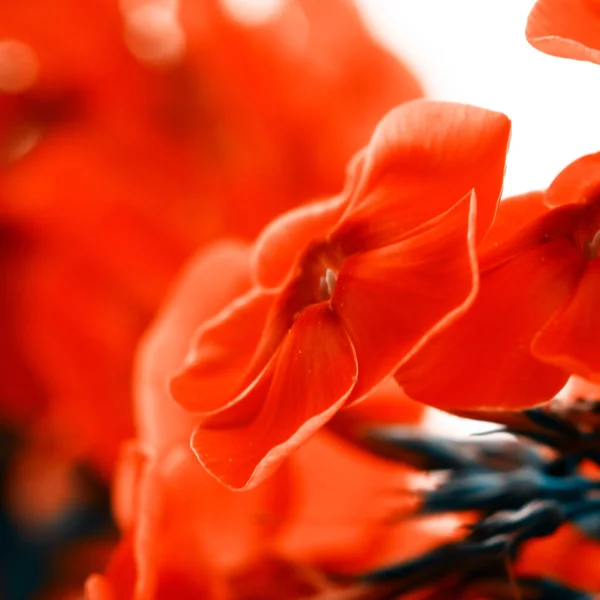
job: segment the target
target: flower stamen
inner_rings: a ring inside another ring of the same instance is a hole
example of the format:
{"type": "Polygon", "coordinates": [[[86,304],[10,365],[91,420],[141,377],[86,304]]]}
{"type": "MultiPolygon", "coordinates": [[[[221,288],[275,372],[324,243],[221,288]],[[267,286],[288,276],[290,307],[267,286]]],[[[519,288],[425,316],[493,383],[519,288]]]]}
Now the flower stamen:
{"type": "Polygon", "coordinates": [[[328,300],[332,297],[335,286],[337,280],[337,276],[335,272],[331,269],[327,267],[325,275],[320,278],[319,285],[320,296],[322,301],[328,300]]]}
{"type": "Polygon", "coordinates": [[[586,253],[589,260],[594,259],[599,257],[600,251],[600,230],[597,230],[591,241],[587,241],[586,246],[586,253]]]}

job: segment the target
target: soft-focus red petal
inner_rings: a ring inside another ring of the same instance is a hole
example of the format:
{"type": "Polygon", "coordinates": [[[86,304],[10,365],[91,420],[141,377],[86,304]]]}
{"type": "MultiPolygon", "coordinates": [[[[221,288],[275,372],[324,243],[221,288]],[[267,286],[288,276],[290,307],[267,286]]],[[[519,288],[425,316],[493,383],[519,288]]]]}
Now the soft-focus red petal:
{"type": "Polygon", "coordinates": [[[284,524],[292,509],[290,502],[290,471],[286,468],[280,469],[275,476],[260,488],[242,493],[235,493],[221,485],[198,465],[196,458],[186,445],[185,455],[180,451],[182,459],[176,470],[165,464],[165,507],[162,536],[171,531],[174,535],[171,539],[173,546],[181,545],[183,550],[195,541],[200,545],[205,556],[204,561],[216,568],[225,570],[248,562],[269,548],[272,538],[284,524]]]}
{"type": "Polygon", "coordinates": [[[333,416],[345,402],[355,383],[357,372],[356,356],[347,335],[335,315],[324,302],[307,308],[299,316],[274,357],[260,377],[229,407],[206,418],[197,429],[192,439],[192,446],[200,461],[211,474],[231,488],[238,489],[254,487],[271,474],[292,451],[304,442],[333,416]]]}
{"type": "Polygon", "coordinates": [[[225,595],[217,598],[210,597],[210,600],[267,600],[316,599],[323,590],[327,589],[332,585],[328,578],[316,568],[293,560],[288,560],[275,554],[261,556],[238,571],[229,575],[227,579],[227,591],[225,595]]]}
{"type": "MultiPolygon", "coordinates": [[[[176,583],[201,590],[208,576],[218,578],[230,571],[246,564],[267,551],[273,538],[289,514],[289,472],[284,468],[260,488],[244,493],[235,493],[221,485],[201,468],[187,443],[150,462],[141,483],[134,536],[134,556],[137,568],[136,595],[140,600],[169,599],[168,590],[176,583]],[[165,590],[165,596],[159,595],[158,590],[165,590]]],[[[200,594],[189,598],[213,597],[200,594]]]]}
{"type": "Polygon", "coordinates": [[[389,375],[436,330],[446,326],[473,300],[477,286],[477,268],[474,248],[476,208],[475,195],[470,193],[445,214],[404,240],[392,246],[353,256],[346,260],[338,276],[332,299],[333,308],[339,315],[355,346],[359,367],[359,379],[351,397],[353,401],[358,400],[389,375]]]}
{"type": "Polygon", "coordinates": [[[586,205],[600,197],[600,153],[584,156],[574,161],[561,171],[548,188],[545,201],[548,206],[555,207],[571,204],[582,204],[586,205]]]}
{"type": "Polygon", "coordinates": [[[492,409],[525,407],[547,400],[564,385],[568,376],[562,371],[535,359],[531,353],[531,344],[536,334],[568,298],[578,281],[582,267],[582,259],[577,249],[567,242],[559,239],[524,250],[507,262],[487,270],[482,266],[479,294],[466,314],[434,338],[397,372],[396,377],[410,397],[434,406],[450,409],[492,409]]]}
{"type": "Polygon", "coordinates": [[[337,222],[346,207],[347,200],[343,195],[326,201],[316,202],[288,212],[278,218],[265,228],[257,240],[253,257],[256,281],[265,288],[275,288],[281,285],[293,266],[294,260],[304,249],[310,241],[324,236],[337,222]]]}
{"type": "Polygon", "coordinates": [[[539,0],[530,13],[527,24],[526,35],[528,42],[537,49],[550,55],[600,64],[600,4],[595,0],[539,0]]]}
{"type": "Polygon", "coordinates": [[[200,251],[178,277],[160,312],[140,343],[136,357],[134,375],[134,404],[139,439],[158,453],[175,442],[189,439],[197,420],[186,412],[169,394],[169,380],[183,362],[189,348],[190,340],[195,330],[251,287],[250,248],[240,242],[222,241],[200,251]]]}
{"type": "Polygon", "coordinates": [[[112,486],[112,512],[121,532],[129,532],[134,525],[136,519],[139,500],[138,494],[145,469],[147,465],[148,457],[142,445],[136,440],[130,440],[122,445],[120,457],[114,474],[112,486]]]}
{"type": "Polygon", "coordinates": [[[381,121],[375,132],[367,151],[360,184],[356,188],[339,234],[351,245],[350,251],[379,247],[393,243],[412,229],[448,210],[461,198],[474,189],[478,204],[477,230],[478,240],[484,236],[492,221],[501,192],[511,123],[505,115],[466,105],[428,101],[415,101],[394,109],[381,121]]]}
{"type": "MultiPolygon", "coordinates": [[[[362,447],[364,440],[365,430],[375,427],[399,424],[405,425],[409,424],[416,425],[422,420],[426,409],[425,405],[409,398],[392,377],[388,377],[376,387],[362,400],[345,407],[336,414],[327,425],[327,430],[334,433],[354,446],[362,447]]],[[[371,449],[366,445],[367,450],[371,449]]]]}
{"type": "Polygon", "coordinates": [[[394,513],[393,500],[398,490],[407,488],[407,470],[401,466],[377,458],[348,444],[329,433],[321,432],[296,452],[290,460],[290,468],[294,474],[295,492],[299,500],[295,513],[280,533],[276,542],[278,551],[301,563],[325,565],[334,570],[364,569],[369,562],[376,558],[392,532],[391,518],[394,513]]]}
{"type": "Polygon", "coordinates": [[[407,396],[394,379],[391,377],[386,379],[377,386],[361,401],[337,413],[332,422],[365,427],[369,426],[389,424],[417,424],[423,416],[425,408],[423,404],[414,401],[407,396]]]}
{"type": "Polygon", "coordinates": [[[597,567],[600,560],[600,546],[597,539],[587,536],[575,526],[569,523],[560,528],[551,536],[531,540],[523,546],[516,565],[516,576],[544,577],[553,579],[578,589],[600,593],[600,571],[597,567]]]}
{"type": "Polygon", "coordinates": [[[212,319],[205,322],[198,332],[192,349],[181,372],[171,380],[171,394],[188,411],[207,414],[223,408],[239,391],[263,332],[267,315],[275,298],[275,293],[258,290],[253,290],[236,300],[212,319]]]}
{"type": "MultiPolygon", "coordinates": [[[[109,584],[112,595],[111,600],[130,600],[134,597],[134,593],[137,575],[137,567],[134,554],[133,542],[131,536],[125,536],[118,544],[113,553],[106,567],[105,573],[106,579],[99,582],[91,584],[91,592],[98,593],[102,593],[107,589],[105,585],[109,584]]],[[[141,596],[135,596],[135,597],[143,600],[141,596]]],[[[89,600],[95,600],[93,597],[89,600]]]]}
{"type": "Polygon", "coordinates": [[[554,316],[550,322],[540,331],[532,346],[533,353],[542,360],[562,368],[568,372],[600,383],[600,259],[595,259],[589,264],[568,304],[554,316]]]}
{"type": "Polygon", "coordinates": [[[101,575],[92,575],[85,581],[84,594],[85,600],[114,600],[115,597],[110,583],[107,578],[101,575]]]}
{"type": "Polygon", "coordinates": [[[347,432],[365,427],[395,423],[418,423],[424,412],[424,406],[407,398],[393,379],[389,377],[361,402],[338,412],[323,430],[291,456],[288,463],[294,475],[294,495],[298,499],[296,510],[278,536],[277,549],[297,561],[325,565],[337,571],[362,570],[381,564],[391,539],[395,539],[396,529],[402,530],[407,526],[404,521],[389,519],[396,516],[402,503],[397,494],[398,490],[407,488],[407,469],[398,464],[385,461],[344,441],[347,432]]]}

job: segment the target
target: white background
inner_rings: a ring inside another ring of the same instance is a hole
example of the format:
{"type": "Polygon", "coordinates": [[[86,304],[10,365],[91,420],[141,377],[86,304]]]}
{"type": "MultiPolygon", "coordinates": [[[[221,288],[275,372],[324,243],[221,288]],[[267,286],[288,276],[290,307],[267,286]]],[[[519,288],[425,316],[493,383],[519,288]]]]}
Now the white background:
{"type": "Polygon", "coordinates": [[[504,112],[514,123],[505,184],[505,196],[546,187],[557,173],[572,160],[584,154],[600,151],[600,66],[547,56],[534,49],[526,42],[524,34],[528,14],[534,0],[357,0],[367,22],[386,45],[396,51],[417,70],[431,97],[469,103],[504,112]]]}

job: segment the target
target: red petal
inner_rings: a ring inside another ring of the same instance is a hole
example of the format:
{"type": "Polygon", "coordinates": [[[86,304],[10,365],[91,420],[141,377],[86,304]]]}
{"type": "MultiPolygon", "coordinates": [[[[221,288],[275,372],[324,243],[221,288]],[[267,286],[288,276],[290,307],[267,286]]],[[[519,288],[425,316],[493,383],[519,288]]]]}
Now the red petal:
{"type": "Polygon", "coordinates": [[[112,481],[112,511],[119,528],[123,532],[129,533],[133,527],[136,520],[139,500],[138,494],[142,478],[148,462],[148,453],[144,451],[144,445],[137,440],[129,440],[121,446],[121,454],[112,481]]]}
{"type": "Polygon", "coordinates": [[[352,256],[345,261],[339,274],[331,302],[349,334],[356,351],[359,365],[359,378],[351,399],[358,400],[389,375],[436,330],[445,326],[461,312],[473,300],[477,284],[477,268],[474,248],[475,196],[470,193],[445,214],[418,230],[411,236],[392,246],[352,256]]]}
{"type": "MultiPolygon", "coordinates": [[[[88,591],[98,593],[104,590],[112,592],[111,600],[125,600],[135,597],[141,600],[146,600],[147,596],[134,592],[138,575],[138,565],[136,559],[133,540],[131,535],[125,535],[116,546],[106,566],[105,573],[106,579],[101,583],[102,587],[96,587],[97,583],[88,591]]],[[[98,597],[92,595],[90,598],[86,596],[85,600],[101,600],[107,597],[101,595],[98,597]]],[[[87,584],[85,591],[88,592],[87,584]]]]}
{"type": "Polygon", "coordinates": [[[600,7],[595,0],[539,0],[530,13],[527,24],[526,37],[530,44],[539,50],[548,54],[560,57],[592,62],[600,64],[600,7]]]}
{"type": "Polygon", "coordinates": [[[530,348],[535,335],[568,298],[580,276],[582,259],[580,253],[569,243],[563,240],[556,240],[527,249],[501,266],[496,265],[488,270],[482,269],[479,294],[466,314],[433,339],[396,373],[396,377],[410,397],[434,406],[449,409],[480,409],[519,408],[547,400],[565,384],[567,377],[562,371],[539,361],[532,356],[530,348]]]}
{"type": "Polygon", "coordinates": [[[555,315],[537,336],[532,349],[536,356],[569,372],[600,383],[600,259],[596,259],[589,264],[573,296],[565,307],[555,315]]]}
{"type": "Polygon", "coordinates": [[[212,598],[212,594],[200,593],[207,579],[247,564],[264,553],[270,542],[291,514],[290,495],[290,473],[284,467],[264,486],[245,494],[234,493],[218,483],[199,466],[187,443],[181,444],[150,460],[139,484],[136,507],[134,534],[134,549],[137,568],[135,597],[145,600],[160,598],[183,598],[177,595],[182,583],[199,591],[189,598],[212,598]],[[268,519],[261,519],[258,515],[267,515],[268,519]]]}
{"type": "Polygon", "coordinates": [[[327,430],[332,432],[354,445],[362,446],[363,441],[363,434],[365,430],[376,426],[400,424],[417,424],[422,420],[426,407],[421,403],[410,399],[400,387],[393,377],[388,377],[371,391],[362,401],[353,403],[350,407],[345,407],[336,414],[327,425],[327,430]]]}
{"type": "Polygon", "coordinates": [[[506,154],[510,133],[510,122],[505,115],[466,105],[428,101],[415,101],[394,109],[379,124],[368,148],[362,172],[362,180],[355,190],[346,216],[338,236],[346,239],[350,246],[349,251],[364,250],[394,243],[409,231],[451,208],[458,200],[474,189],[477,195],[478,209],[477,235],[482,238],[492,222],[502,187],[506,154]]]}
{"type": "Polygon", "coordinates": [[[84,600],[115,600],[115,597],[112,586],[106,577],[95,574],[90,576],[89,576],[84,585],[84,600]]]}
{"type": "Polygon", "coordinates": [[[244,489],[256,486],[273,472],[290,453],[304,442],[333,416],[345,402],[354,385],[357,372],[356,358],[351,343],[336,317],[327,304],[321,303],[307,308],[301,313],[276,354],[260,377],[233,403],[225,409],[206,418],[197,429],[192,439],[192,446],[199,460],[212,475],[231,488],[244,489]]]}
{"type": "Polygon", "coordinates": [[[171,394],[187,410],[194,412],[209,413],[222,408],[238,393],[248,373],[249,367],[262,335],[266,319],[275,297],[275,293],[252,290],[232,303],[215,317],[207,322],[198,330],[194,346],[187,359],[184,369],[171,380],[171,394]]]}
{"type": "Polygon", "coordinates": [[[600,193],[600,152],[579,158],[564,169],[554,180],[547,191],[545,201],[548,206],[555,207],[571,204],[588,204],[599,199],[600,193]]]}
{"type": "Polygon", "coordinates": [[[384,461],[345,442],[326,432],[320,432],[292,456],[288,464],[295,476],[293,482],[296,497],[301,500],[276,542],[278,552],[300,563],[325,565],[334,570],[365,569],[386,545],[391,533],[391,518],[395,513],[392,498],[397,501],[397,491],[408,487],[407,469],[395,463],[384,461]]]}
{"type": "Polygon", "coordinates": [[[478,255],[480,259],[480,271],[490,271],[494,268],[502,265],[530,250],[546,243],[550,240],[569,240],[575,245],[577,241],[575,236],[585,215],[586,207],[570,205],[553,208],[546,207],[546,194],[534,192],[502,201],[495,221],[489,233],[478,248],[478,255]]]}
{"type": "Polygon", "coordinates": [[[369,393],[364,400],[340,411],[333,419],[337,424],[343,423],[344,425],[362,427],[379,425],[400,424],[418,424],[422,418],[425,408],[422,404],[411,400],[402,390],[395,380],[391,377],[386,379],[369,393]]]}
{"type": "Polygon", "coordinates": [[[590,598],[597,598],[597,592],[600,588],[600,572],[597,567],[600,560],[600,547],[596,537],[589,536],[572,523],[567,523],[550,536],[536,539],[532,539],[525,544],[515,566],[515,576],[524,577],[548,578],[570,586],[576,589],[594,591],[590,598]]]}
{"type": "Polygon", "coordinates": [[[542,192],[532,192],[525,194],[505,199],[499,203],[498,211],[491,228],[478,248],[478,255],[483,255],[523,232],[525,227],[535,222],[537,218],[547,213],[549,209],[545,203],[546,195],[542,192]]]}
{"type": "MultiPolygon", "coordinates": [[[[286,467],[282,469],[263,486],[243,494],[235,493],[221,485],[199,466],[195,457],[186,445],[162,460],[160,472],[153,474],[163,496],[163,513],[154,516],[154,525],[160,527],[154,540],[157,545],[164,539],[161,549],[165,562],[177,563],[171,557],[178,547],[190,557],[188,564],[201,563],[218,570],[245,564],[259,556],[293,513],[292,498],[289,493],[292,475],[286,467]],[[207,555],[203,556],[198,552],[195,556],[189,551],[195,544],[198,551],[202,549],[207,555]],[[263,520],[258,515],[266,515],[263,520]]],[[[147,498],[146,502],[152,506],[152,498],[147,498]]]]}
{"type": "Polygon", "coordinates": [[[169,380],[181,365],[188,351],[191,338],[198,327],[217,314],[237,297],[244,293],[251,287],[250,246],[230,241],[223,241],[212,245],[194,256],[178,278],[154,323],[147,331],[138,347],[134,378],[135,413],[139,438],[156,452],[171,445],[175,441],[188,440],[197,420],[182,409],[169,394],[169,380]]]}
{"type": "Polygon", "coordinates": [[[268,288],[275,288],[281,285],[291,270],[298,255],[310,241],[324,236],[338,221],[346,206],[346,199],[343,195],[325,201],[313,203],[288,212],[279,217],[263,230],[256,242],[253,259],[256,279],[261,286],[268,288]]]}

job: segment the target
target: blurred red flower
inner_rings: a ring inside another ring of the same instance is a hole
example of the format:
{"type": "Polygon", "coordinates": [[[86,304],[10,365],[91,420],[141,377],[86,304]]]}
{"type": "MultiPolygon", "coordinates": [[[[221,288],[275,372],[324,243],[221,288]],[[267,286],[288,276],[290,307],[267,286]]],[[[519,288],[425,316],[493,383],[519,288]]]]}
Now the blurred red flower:
{"type": "MultiPolygon", "coordinates": [[[[250,248],[238,243],[222,242],[200,253],[187,267],[157,319],[144,338],[138,357],[135,391],[139,437],[124,448],[116,480],[114,505],[124,538],[104,577],[95,576],[87,583],[89,599],[132,598],[134,587],[137,600],[168,598],[283,598],[296,597],[284,584],[313,587],[318,579],[307,575],[319,566],[337,569],[366,568],[407,546],[405,537],[400,543],[389,517],[396,490],[406,487],[407,469],[383,461],[354,448],[329,433],[322,433],[287,461],[283,468],[260,489],[236,493],[219,484],[202,469],[189,447],[189,438],[198,420],[176,405],[168,393],[169,376],[186,354],[189,338],[199,322],[209,318],[251,285],[250,248]]],[[[365,425],[381,422],[418,422],[424,408],[406,398],[391,379],[361,405],[348,411],[365,425]]]]}
{"type": "Polygon", "coordinates": [[[596,342],[600,331],[600,314],[597,309],[600,297],[600,153],[578,159],[559,174],[545,193],[534,193],[505,200],[500,205],[498,217],[479,251],[481,275],[480,292],[468,312],[427,344],[397,375],[410,397],[445,408],[520,408],[543,402],[554,395],[573,373],[600,383],[600,348],[596,342]],[[434,368],[437,378],[424,378],[434,368]]]}
{"type": "Polygon", "coordinates": [[[532,46],[545,53],[560,57],[592,62],[600,65],[600,3],[596,0],[538,0],[529,15],[526,32],[527,39],[532,46]]]}
{"type": "Polygon", "coordinates": [[[255,286],[199,328],[182,373],[173,380],[173,395],[188,411],[205,414],[191,442],[200,462],[223,483],[237,489],[253,487],[262,481],[292,452],[342,408],[360,400],[389,375],[435,331],[446,326],[471,303],[477,289],[477,268],[474,255],[475,233],[483,237],[492,220],[501,189],[510,125],[504,115],[465,105],[420,101],[401,106],[387,115],[378,126],[368,148],[352,163],[347,186],[340,196],[285,214],[266,228],[254,247],[252,278],[255,286]]]}
{"type": "Polygon", "coordinates": [[[547,577],[582,590],[600,594],[600,575],[596,567],[600,558],[600,545],[597,539],[590,537],[573,525],[567,524],[560,528],[556,533],[551,536],[537,540],[532,540],[526,544],[516,566],[515,572],[521,576],[533,575],[547,577]]]}
{"type": "Polygon", "coordinates": [[[341,186],[347,159],[365,142],[379,117],[394,104],[420,96],[422,90],[410,71],[369,37],[354,6],[348,1],[289,0],[268,23],[252,26],[239,23],[215,0],[182,0],[176,13],[171,2],[102,0],[34,2],[1,4],[0,11],[0,216],[3,224],[3,261],[10,276],[3,292],[3,337],[0,355],[12,358],[2,363],[2,418],[38,418],[46,402],[45,425],[77,455],[108,474],[116,456],[118,442],[132,433],[129,384],[132,352],[174,273],[194,248],[222,235],[250,237],[279,212],[341,186]]]}

